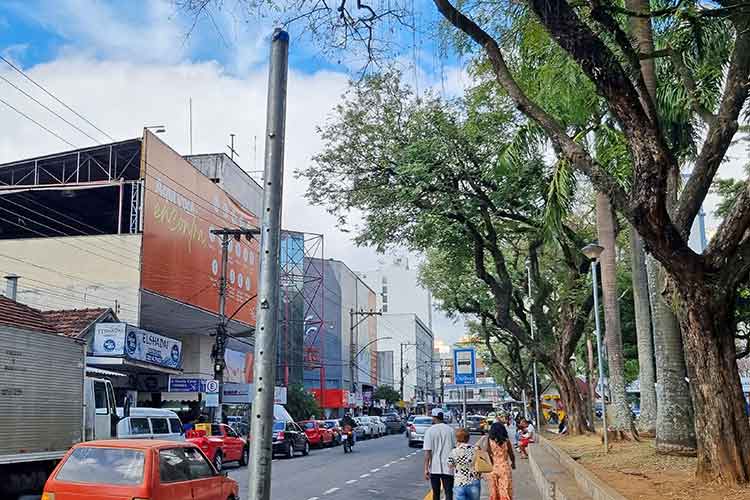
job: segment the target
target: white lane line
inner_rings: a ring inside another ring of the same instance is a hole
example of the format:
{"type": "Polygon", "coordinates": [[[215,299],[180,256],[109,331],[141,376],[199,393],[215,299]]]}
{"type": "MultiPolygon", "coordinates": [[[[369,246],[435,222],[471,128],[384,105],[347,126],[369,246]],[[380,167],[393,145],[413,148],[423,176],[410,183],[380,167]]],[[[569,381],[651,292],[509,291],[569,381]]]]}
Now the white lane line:
{"type": "Polygon", "coordinates": [[[365,473],[359,476],[361,478],[365,478],[370,476],[370,474],[369,473],[365,473]]]}
{"type": "Polygon", "coordinates": [[[356,483],[359,480],[355,479],[351,479],[353,480],[349,480],[344,483],[347,484],[347,485],[356,483]]]}
{"type": "Polygon", "coordinates": [[[319,497],[312,497],[308,499],[306,500],[319,500],[319,497]]]}
{"type": "Polygon", "coordinates": [[[377,468],[374,468],[376,469],[371,469],[370,472],[372,473],[376,473],[381,469],[377,468]]]}
{"type": "Polygon", "coordinates": [[[401,457],[400,459],[399,457],[399,461],[403,461],[407,459],[405,457],[401,457]]]}
{"type": "Polygon", "coordinates": [[[335,492],[339,490],[341,488],[335,487],[330,489],[324,492],[323,495],[327,495],[335,492]]]}
{"type": "Polygon", "coordinates": [[[391,464],[389,463],[382,466],[384,468],[390,467],[391,464]]]}

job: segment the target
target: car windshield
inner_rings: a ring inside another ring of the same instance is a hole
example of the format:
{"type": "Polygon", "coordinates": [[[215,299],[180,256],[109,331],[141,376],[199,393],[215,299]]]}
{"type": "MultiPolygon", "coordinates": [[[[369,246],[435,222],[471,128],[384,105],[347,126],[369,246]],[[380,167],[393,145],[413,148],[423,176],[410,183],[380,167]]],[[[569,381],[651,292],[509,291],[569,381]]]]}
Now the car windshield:
{"type": "Polygon", "coordinates": [[[142,483],[144,474],[144,453],[139,450],[112,448],[88,447],[82,447],[74,450],[65,462],[57,474],[56,479],[60,481],[80,483],[89,483],[119,485],[137,485],[142,483]]]}
{"type": "Polygon", "coordinates": [[[283,431],[285,428],[285,423],[281,421],[275,421],[273,425],[273,431],[283,431]]]}
{"type": "Polygon", "coordinates": [[[315,428],[314,422],[305,422],[304,425],[304,429],[311,430],[315,428]]]}
{"type": "Polygon", "coordinates": [[[431,425],[432,423],[432,419],[430,418],[420,417],[422,418],[415,418],[413,422],[416,425],[431,425]]]}

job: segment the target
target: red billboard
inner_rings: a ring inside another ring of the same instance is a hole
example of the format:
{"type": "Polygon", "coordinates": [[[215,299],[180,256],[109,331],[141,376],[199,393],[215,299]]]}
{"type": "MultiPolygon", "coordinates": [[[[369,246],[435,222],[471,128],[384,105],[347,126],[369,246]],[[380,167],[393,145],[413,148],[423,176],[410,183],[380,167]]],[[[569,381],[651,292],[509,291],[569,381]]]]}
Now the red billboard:
{"type": "MultiPolygon", "coordinates": [[[[255,227],[257,219],[255,215],[245,210],[219,187],[191,164],[147,130],[144,135],[141,166],[145,187],[143,206],[143,246],[141,284],[143,289],[216,313],[219,305],[218,291],[221,263],[221,238],[210,233],[212,229],[247,227],[255,227]]],[[[259,259],[257,242],[244,239],[237,241],[231,238],[228,255],[226,313],[229,317],[237,311],[234,319],[254,325],[259,259]]]]}

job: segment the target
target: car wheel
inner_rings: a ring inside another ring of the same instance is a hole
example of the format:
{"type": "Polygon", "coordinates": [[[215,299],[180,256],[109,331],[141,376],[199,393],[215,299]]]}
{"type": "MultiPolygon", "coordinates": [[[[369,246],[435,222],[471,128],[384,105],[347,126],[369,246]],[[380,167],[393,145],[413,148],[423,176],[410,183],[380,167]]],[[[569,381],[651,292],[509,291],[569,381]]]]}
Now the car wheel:
{"type": "Polygon", "coordinates": [[[305,443],[302,453],[303,456],[307,456],[309,454],[310,448],[309,444],[306,440],[305,443]]]}
{"type": "Polygon", "coordinates": [[[222,472],[223,461],[223,457],[221,451],[217,451],[214,458],[213,462],[214,466],[218,472],[222,472]]]}
{"type": "Polygon", "coordinates": [[[243,450],[241,457],[239,461],[240,466],[244,466],[248,465],[249,459],[249,447],[245,447],[243,450]]]}
{"type": "Polygon", "coordinates": [[[294,448],[292,442],[288,443],[285,455],[286,455],[286,458],[290,459],[294,458],[294,448]]]}

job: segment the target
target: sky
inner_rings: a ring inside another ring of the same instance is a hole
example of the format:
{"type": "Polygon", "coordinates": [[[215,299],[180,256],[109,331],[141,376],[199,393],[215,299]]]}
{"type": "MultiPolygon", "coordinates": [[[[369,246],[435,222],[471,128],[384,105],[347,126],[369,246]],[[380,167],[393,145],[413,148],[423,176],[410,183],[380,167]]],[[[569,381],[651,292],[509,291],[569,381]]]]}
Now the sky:
{"type": "MultiPolygon", "coordinates": [[[[172,1],[152,0],[125,1],[89,0],[3,0],[0,4],[0,53],[115,140],[139,137],[144,126],[164,125],[167,131],[159,136],[181,154],[190,154],[188,117],[189,103],[192,98],[193,128],[193,154],[228,151],[229,134],[236,134],[237,162],[250,173],[262,169],[269,43],[274,20],[247,14],[231,1],[225,1],[221,10],[213,8],[196,19],[177,9],[172,1]]],[[[325,234],[325,256],[342,260],[353,269],[373,269],[380,257],[373,249],[354,246],[350,234],[336,230],[334,218],[305,199],[306,182],[293,177],[294,170],[306,166],[322,145],[315,128],[325,122],[352,77],[357,77],[363,61],[357,55],[324,54],[302,30],[303,26],[294,24],[288,27],[291,36],[285,159],[283,226],[288,229],[325,234]]],[[[0,163],[81,147],[111,140],[87,125],[0,61],[0,98],[7,104],[0,103],[0,163]],[[1,78],[8,80],[74,124],[57,118],[1,78]],[[37,125],[9,108],[8,104],[35,120],[37,125]]],[[[417,86],[455,95],[466,85],[466,74],[456,61],[438,60],[436,47],[421,33],[402,36],[403,53],[396,56],[417,86]]],[[[437,313],[434,318],[435,336],[452,344],[463,334],[464,325],[437,313]]]]}

